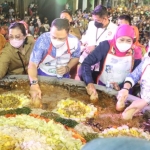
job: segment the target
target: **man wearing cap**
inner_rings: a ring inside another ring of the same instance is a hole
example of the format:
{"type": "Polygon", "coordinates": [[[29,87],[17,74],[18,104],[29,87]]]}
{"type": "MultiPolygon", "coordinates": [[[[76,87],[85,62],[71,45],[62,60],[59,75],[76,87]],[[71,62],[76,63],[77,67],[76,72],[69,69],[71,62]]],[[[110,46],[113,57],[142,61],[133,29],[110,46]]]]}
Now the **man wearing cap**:
{"type": "MultiPolygon", "coordinates": [[[[110,21],[108,15],[107,8],[101,5],[97,5],[99,6],[96,6],[92,13],[92,15],[93,21],[90,22],[88,26],[88,29],[84,38],[84,39],[81,40],[82,44],[82,45],[86,46],[83,48],[83,52],[80,58],[79,62],[82,63],[85,58],[88,54],[92,52],[99,43],[106,40],[110,40],[114,38],[113,37],[116,31],[117,27],[117,25],[116,25],[110,21]]],[[[97,64],[92,67],[93,73],[92,73],[95,84],[96,83],[96,79],[98,74],[99,68],[99,64],[97,64]]],[[[79,71],[79,76],[81,76],[80,73],[80,68],[79,71]]]]}

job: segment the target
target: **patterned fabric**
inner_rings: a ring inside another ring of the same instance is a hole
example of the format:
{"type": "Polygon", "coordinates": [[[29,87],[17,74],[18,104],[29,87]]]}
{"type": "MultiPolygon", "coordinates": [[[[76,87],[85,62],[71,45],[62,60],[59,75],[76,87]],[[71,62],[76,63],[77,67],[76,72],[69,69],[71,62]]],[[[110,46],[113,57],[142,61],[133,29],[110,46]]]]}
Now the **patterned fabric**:
{"type": "MultiPolygon", "coordinates": [[[[47,33],[42,34],[37,40],[35,44],[31,55],[30,60],[31,61],[37,64],[39,64],[43,59],[46,55],[48,51],[51,41],[50,36],[50,32],[45,32],[47,33]]],[[[68,41],[71,53],[71,57],[74,58],[79,58],[80,54],[80,44],[77,38],[71,35],[68,35],[68,41]]],[[[56,57],[56,51],[57,51],[55,47],[52,47],[52,50],[51,55],[54,57],[56,57]]]]}
{"type": "Polygon", "coordinates": [[[144,61],[144,59],[136,68],[133,72],[126,77],[125,81],[130,81],[132,84],[133,87],[140,79],[142,74],[142,68],[144,61]]]}

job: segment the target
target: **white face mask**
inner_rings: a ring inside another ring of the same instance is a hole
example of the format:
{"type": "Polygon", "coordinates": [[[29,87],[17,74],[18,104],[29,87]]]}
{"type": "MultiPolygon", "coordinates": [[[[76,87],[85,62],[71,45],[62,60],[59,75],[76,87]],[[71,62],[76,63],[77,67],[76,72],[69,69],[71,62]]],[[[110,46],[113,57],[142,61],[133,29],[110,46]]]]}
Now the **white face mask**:
{"type": "Polygon", "coordinates": [[[51,38],[52,45],[57,49],[58,48],[59,48],[64,45],[65,41],[61,41],[57,40],[51,38]]]}
{"type": "Polygon", "coordinates": [[[132,44],[122,43],[120,43],[116,42],[116,45],[120,52],[125,52],[131,48],[132,44]]]}
{"type": "Polygon", "coordinates": [[[14,40],[10,40],[10,44],[14,47],[17,48],[21,47],[22,43],[23,45],[24,39],[20,40],[12,39],[14,40]]]}

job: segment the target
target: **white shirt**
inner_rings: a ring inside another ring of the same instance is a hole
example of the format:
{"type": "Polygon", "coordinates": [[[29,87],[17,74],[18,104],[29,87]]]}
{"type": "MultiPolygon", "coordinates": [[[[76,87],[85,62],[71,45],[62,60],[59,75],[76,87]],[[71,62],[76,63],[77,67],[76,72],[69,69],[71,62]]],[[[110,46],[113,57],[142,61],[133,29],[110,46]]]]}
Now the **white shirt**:
{"type": "Polygon", "coordinates": [[[147,57],[149,52],[150,52],[150,39],[149,41],[147,53],[143,56],[146,57],[147,57]]]}
{"type": "MultiPolygon", "coordinates": [[[[113,39],[114,36],[118,27],[118,26],[110,21],[109,25],[105,28],[98,28],[94,25],[94,21],[90,21],[88,27],[86,34],[86,41],[88,44],[88,46],[97,45],[99,45],[99,43],[106,40],[110,40],[113,39]]],[[[85,42],[85,38],[84,36],[84,40],[85,42]]]]}

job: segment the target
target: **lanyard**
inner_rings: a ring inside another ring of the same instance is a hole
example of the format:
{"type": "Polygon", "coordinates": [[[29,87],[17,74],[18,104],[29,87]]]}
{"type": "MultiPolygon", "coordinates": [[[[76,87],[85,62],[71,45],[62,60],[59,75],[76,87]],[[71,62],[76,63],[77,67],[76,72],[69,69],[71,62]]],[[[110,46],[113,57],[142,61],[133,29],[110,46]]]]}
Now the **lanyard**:
{"type": "Polygon", "coordinates": [[[23,70],[24,70],[23,73],[26,74],[27,74],[27,72],[25,68],[25,65],[21,56],[19,53],[19,51],[17,52],[22,64],[23,70]]]}
{"type": "Polygon", "coordinates": [[[101,36],[102,36],[107,29],[107,26],[102,33],[97,37],[98,32],[98,28],[97,27],[96,36],[96,43],[98,41],[101,36]]]}

